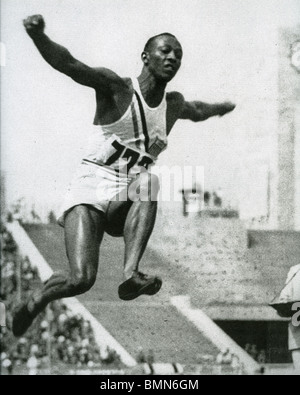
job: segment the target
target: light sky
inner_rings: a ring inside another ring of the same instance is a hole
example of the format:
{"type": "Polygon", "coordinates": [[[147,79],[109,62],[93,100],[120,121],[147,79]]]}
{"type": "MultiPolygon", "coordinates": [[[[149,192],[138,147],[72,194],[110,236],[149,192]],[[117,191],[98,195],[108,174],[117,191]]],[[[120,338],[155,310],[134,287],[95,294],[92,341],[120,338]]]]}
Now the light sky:
{"type": "Polygon", "coordinates": [[[74,56],[90,66],[103,66],[111,68],[122,76],[137,76],[141,68],[140,54],[145,43],[149,37],[161,32],[168,31],[176,35],[183,46],[184,55],[182,68],[168,89],[181,91],[186,98],[211,102],[229,99],[237,104],[235,112],[223,118],[215,118],[197,125],[186,121],[179,121],[170,136],[169,149],[161,158],[160,164],[204,166],[206,187],[210,189],[221,187],[234,200],[240,187],[239,178],[242,159],[249,150],[249,130],[255,134],[259,126],[253,118],[261,100],[273,94],[271,80],[272,60],[276,51],[276,34],[278,26],[292,26],[299,23],[300,0],[24,0],[1,0],[1,39],[6,51],[5,67],[1,67],[1,167],[7,175],[7,195],[9,202],[23,196],[33,201],[56,206],[63,196],[73,173],[82,155],[82,150],[92,124],[95,107],[94,93],[92,89],[81,86],[51,68],[41,57],[22,26],[22,19],[29,15],[39,13],[46,19],[46,33],[55,41],[67,47],[74,56]]]}

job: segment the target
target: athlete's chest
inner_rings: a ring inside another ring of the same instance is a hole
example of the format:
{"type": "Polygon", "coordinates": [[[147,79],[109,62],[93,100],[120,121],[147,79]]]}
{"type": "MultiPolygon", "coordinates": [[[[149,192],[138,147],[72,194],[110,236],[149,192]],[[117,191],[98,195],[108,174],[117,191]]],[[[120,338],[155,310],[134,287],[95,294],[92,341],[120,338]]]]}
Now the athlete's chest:
{"type": "Polygon", "coordinates": [[[141,94],[137,94],[137,100],[135,97],[136,94],[134,88],[130,94],[120,94],[110,97],[111,98],[96,97],[96,112],[94,120],[94,125],[106,125],[115,123],[121,120],[128,111],[130,107],[134,106],[134,111],[139,113],[143,112],[150,129],[154,129],[158,126],[162,127],[162,125],[156,125],[156,123],[161,123],[162,119],[165,121],[165,128],[167,135],[168,135],[178,118],[178,114],[174,105],[173,101],[169,101],[167,96],[166,96],[164,105],[154,109],[146,106],[144,101],[141,97],[141,94]]]}

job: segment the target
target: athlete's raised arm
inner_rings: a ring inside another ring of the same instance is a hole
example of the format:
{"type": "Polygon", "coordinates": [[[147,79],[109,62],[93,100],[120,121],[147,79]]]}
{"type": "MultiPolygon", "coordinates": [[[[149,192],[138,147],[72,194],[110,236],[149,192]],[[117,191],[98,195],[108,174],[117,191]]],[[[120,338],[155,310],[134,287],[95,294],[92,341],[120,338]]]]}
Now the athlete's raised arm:
{"type": "Polygon", "coordinates": [[[114,91],[121,87],[125,87],[125,84],[119,76],[110,70],[103,68],[92,68],[74,58],[66,48],[50,40],[50,38],[44,33],[45,27],[45,23],[44,19],[40,14],[27,17],[23,22],[25,28],[29,36],[31,37],[42,56],[53,68],[67,75],[80,84],[91,87],[97,90],[101,89],[103,91],[109,93],[114,91]]]}

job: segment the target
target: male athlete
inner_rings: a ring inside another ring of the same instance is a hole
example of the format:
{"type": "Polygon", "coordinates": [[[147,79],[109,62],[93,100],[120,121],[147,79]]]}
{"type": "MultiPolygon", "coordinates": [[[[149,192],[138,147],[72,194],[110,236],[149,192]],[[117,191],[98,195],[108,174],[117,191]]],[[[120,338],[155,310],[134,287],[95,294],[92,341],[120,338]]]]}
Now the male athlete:
{"type": "Polygon", "coordinates": [[[236,108],[232,103],[210,104],[199,102],[186,102],[181,94],[177,92],[165,93],[166,86],[174,77],[180,68],[183,54],[182,48],[176,37],[167,32],[151,38],[147,43],[142,54],[143,68],[138,79],[122,78],[112,71],[104,68],[91,68],[75,59],[67,49],[55,43],[44,33],[45,23],[41,14],[28,17],[23,23],[26,30],[44,59],[55,69],[65,74],[78,83],[94,89],[96,97],[96,112],[94,120],[94,128],[86,154],[70,187],[58,222],[64,227],[66,249],[70,267],[69,274],[56,273],[45,283],[42,289],[35,291],[27,301],[16,308],[13,320],[13,334],[20,337],[28,328],[36,316],[53,300],[78,295],[87,291],[92,287],[96,279],[99,257],[99,248],[105,231],[114,236],[123,236],[125,241],[124,281],[118,288],[119,297],[123,300],[131,300],[143,294],[152,296],[158,292],[162,284],[160,277],[146,275],[137,270],[153,229],[156,217],[157,205],[158,180],[147,169],[156,161],[157,157],[167,146],[167,138],[173,126],[178,119],[188,119],[196,122],[205,120],[213,116],[222,116],[236,108]],[[149,193],[149,184],[151,199],[136,199],[135,194],[130,193],[130,187],[138,182],[134,189],[141,195],[149,193]]]}

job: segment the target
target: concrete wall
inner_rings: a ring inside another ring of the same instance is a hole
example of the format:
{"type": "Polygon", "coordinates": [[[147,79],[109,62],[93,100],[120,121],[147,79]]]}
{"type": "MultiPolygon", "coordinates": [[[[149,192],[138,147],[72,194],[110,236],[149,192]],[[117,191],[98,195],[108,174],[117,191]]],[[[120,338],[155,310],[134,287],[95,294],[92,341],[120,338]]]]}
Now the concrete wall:
{"type": "Polygon", "coordinates": [[[278,50],[279,74],[278,72],[278,187],[278,225],[281,230],[288,230],[298,228],[300,224],[300,148],[299,142],[300,136],[299,120],[300,118],[300,74],[291,66],[290,57],[290,52],[291,44],[300,38],[300,26],[293,29],[282,29],[279,31],[278,50]]]}
{"type": "Polygon", "coordinates": [[[156,226],[149,245],[156,249],[175,265],[179,265],[188,276],[185,292],[191,294],[194,305],[203,309],[214,319],[220,319],[233,316],[237,319],[277,320],[276,311],[267,306],[281,290],[285,282],[287,274],[291,266],[299,264],[300,250],[300,232],[288,231],[246,231],[241,221],[234,219],[230,219],[195,217],[183,217],[179,206],[176,211],[169,211],[166,206],[159,214],[156,226]]]}

